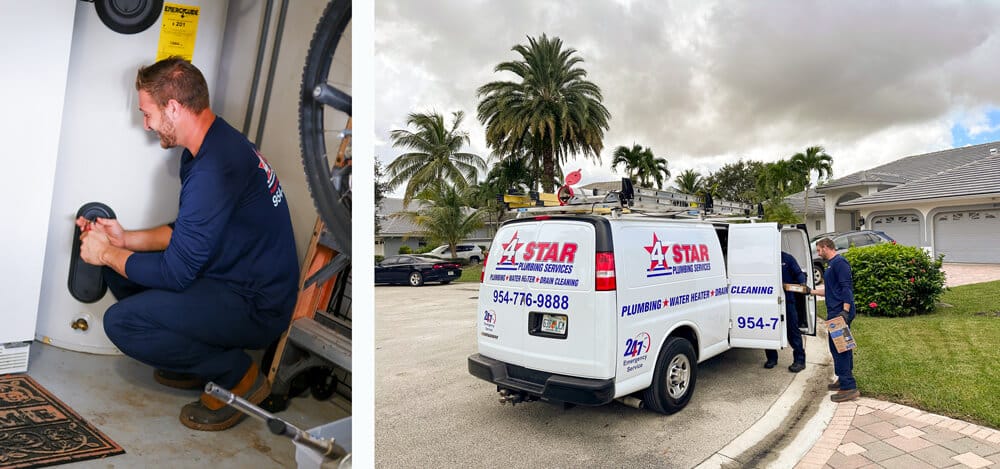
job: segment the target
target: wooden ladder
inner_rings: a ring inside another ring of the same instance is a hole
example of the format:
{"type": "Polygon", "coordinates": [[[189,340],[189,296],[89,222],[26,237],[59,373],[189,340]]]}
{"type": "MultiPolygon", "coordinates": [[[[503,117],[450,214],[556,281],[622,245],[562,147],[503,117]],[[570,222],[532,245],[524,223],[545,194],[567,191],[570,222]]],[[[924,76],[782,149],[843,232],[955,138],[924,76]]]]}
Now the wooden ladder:
{"type": "Polygon", "coordinates": [[[270,407],[275,411],[282,410],[287,407],[288,393],[292,380],[300,373],[319,366],[328,367],[332,365],[351,371],[351,337],[322,324],[315,319],[317,311],[329,305],[340,277],[349,274],[349,264],[345,256],[339,256],[332,246],[332,242],[326,237],[323,222],[317,218],[300,275],[298,297],[288,329],[280,338],[268,373],[268,379],[272,387],[272,398],[265,408],[270,407]]]}

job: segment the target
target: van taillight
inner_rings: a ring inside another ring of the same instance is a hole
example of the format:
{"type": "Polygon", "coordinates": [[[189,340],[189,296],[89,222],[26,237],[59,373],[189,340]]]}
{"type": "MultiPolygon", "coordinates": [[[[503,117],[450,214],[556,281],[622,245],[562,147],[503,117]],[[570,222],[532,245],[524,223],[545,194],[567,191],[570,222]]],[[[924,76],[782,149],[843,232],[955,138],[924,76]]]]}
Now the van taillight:
{"type": "Polygon", "coordinates": [[[611,291],[616,290],[616,282],[614,256],[612,252],[596,252],[595,273],[595,289],[598,291],[611,291]]]}
{"type": "Polygon", "coordinates": [[[484,279],[484,276],[488,259],[488,252],[484,252],[483,255],[483,260],[481,266],[480,283],[483,283],[484,279]]]}

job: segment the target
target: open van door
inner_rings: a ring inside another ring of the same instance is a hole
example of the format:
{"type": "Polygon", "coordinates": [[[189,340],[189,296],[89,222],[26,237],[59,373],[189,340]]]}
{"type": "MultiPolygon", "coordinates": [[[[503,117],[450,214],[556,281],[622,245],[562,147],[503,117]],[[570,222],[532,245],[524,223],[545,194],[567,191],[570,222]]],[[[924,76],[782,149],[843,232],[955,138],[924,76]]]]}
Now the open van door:
{"type": "Polygon", "coordinates": [[[758,223],[754,224],[730,224],[728,231],[728,261],[730,308],[730,347],[769,349],[779,350],[787,346],[786,321],[784,305],[784,295],[781,282],[780,233],[775,223],[758,223]]]}
{"type": "MultiPolygon", "coordinates": [[[[811,275],[812,255],[807,232],[804,224],[786,225],[781,227],[781,249],[794,257],[802,270],[806,273],[806,284],[811,288],[815,288],[813,276],[811,275]]],[[[817,304],[816,297],[812,295],[795,294],[796,311],[798,311],[799,329],[803,334],[815,336],[817,328],[817,304]]]]}

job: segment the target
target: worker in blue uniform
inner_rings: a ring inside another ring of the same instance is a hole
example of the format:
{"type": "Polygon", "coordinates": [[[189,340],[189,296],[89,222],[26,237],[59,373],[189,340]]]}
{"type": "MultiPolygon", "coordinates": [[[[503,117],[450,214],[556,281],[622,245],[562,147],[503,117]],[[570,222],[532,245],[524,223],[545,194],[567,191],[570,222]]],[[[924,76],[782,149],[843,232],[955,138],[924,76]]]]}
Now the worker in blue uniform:
{"type": "MultiPolygon", "coordinates": [[[[824,288],[812,291],[817,295],[824,296],[827,310],[827,320],[841,316],[849,327],[856,315],[853,287],[852,271],[848,261],[838,254],[832,240],[828,238],[823,238],[816,242],[817,254],[827,262],[828,266],[824,273],[824,288]]],[[[833,402],[843,402],[858,399],[860,395],[853,373],[853,350],[838,352],[830,337],[829,346],[833,359],[837,381],[828,385],[828,389],[839,391],[830,397],[833,402]]]]}
{"type": "MultiPolygon", "coordinates": [[[[136,80],[138,102],[146,130],[155,131],[163,148],[181,147],[179,208],[175,222],[146,230],[124,230],[116,219],[76,220],[81,230],[81,258],[89,264],[102,266],[108,286],[118,300],[102,317],[106,334],[123,353],[155,368],[154,379],[165,385],[184,388],[201,386],[203,381],[211,381],[257,405],[269,395],[268,379],[244,350],[265,348],[287,329],[297,296],[298,261],[287,201],[275,171],[249,140],[209,109],[208,87],[202,73],[186,60],[174,56],[139,70],[136,80]]],[[[181,408],[180,422],[196,430],[222,430],[237,424],[244,415],[205,393],[200,399],[181,408]]]]}
{"type": "MultiPolygon", "coordinates": [[[[785,322],[788,342],[793,351],[793,362],[787,369],[796,374],[805,368],[805,354],[802,334],[799,328],[799,322],[795,299],[796,293],[785,290],[786,318],[785,322]]],[[[795,258],[787,252],[781,251],[782,269],[782,284],[789,284],[806,285],[806,275],[802,270],[795,258]]],[[[777,350],[765,350],[766,360],[764,367],[770,369],[777,365],[777,350]]]]}

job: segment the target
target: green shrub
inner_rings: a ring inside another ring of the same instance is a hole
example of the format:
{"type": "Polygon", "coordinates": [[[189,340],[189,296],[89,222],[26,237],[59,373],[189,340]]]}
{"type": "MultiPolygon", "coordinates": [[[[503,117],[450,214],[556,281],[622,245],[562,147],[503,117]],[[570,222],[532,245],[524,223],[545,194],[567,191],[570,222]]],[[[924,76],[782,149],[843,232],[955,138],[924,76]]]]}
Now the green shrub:
{"type": "Polygon", "coordinates": [[[412,254],[413,251],[411,247],[407,245],[402,245],[398,250],[398,254],[412,254]]]}
{"type": "Polygon", "coordinates": [[[944,285],[945,275],[941,269],[943,256],[933,259],[921,248],[888,243],[874,246],[850,249],[843,255],[852,267],[855,303],[860,314],[891,317],[910,316],[933,311],[935,304],[945,289],[944,285]]]}
{"type": "Polygon", "coordinates": [[[384,260],[385,256],[375,255],[375,263],[376,265],[381,263],[384,260]]]}

